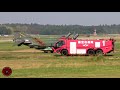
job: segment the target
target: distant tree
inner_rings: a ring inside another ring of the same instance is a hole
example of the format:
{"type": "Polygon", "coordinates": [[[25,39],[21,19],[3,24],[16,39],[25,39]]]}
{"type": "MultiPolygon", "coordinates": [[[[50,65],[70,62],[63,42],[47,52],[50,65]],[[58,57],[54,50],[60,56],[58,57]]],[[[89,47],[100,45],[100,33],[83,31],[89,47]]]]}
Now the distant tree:
{"type": "Polygon", "coordinates": [[[7,27],[0,27],[0,35],[10,35],[11,34],[11,30],[6,28],[7,27]]]}

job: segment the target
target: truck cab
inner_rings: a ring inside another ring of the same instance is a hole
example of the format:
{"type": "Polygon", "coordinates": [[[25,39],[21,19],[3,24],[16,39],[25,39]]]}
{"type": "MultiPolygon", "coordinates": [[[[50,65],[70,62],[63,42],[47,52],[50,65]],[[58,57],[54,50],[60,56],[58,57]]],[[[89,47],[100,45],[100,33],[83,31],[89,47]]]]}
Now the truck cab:
{"type": "Polygon", "coordinates": [[[61,53],[61,50],[65,48],[65,40],[59,40],[59,41],[55,43],[54,47],[52,48],[55,54],[56,53],[61,53]]]}

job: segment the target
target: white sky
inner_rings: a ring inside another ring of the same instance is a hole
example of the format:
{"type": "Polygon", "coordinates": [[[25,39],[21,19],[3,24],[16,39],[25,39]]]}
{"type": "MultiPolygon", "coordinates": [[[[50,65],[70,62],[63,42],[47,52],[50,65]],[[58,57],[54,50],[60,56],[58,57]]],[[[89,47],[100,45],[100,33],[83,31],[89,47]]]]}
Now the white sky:
{"type": "Polygon", "coordinates": [[[63,24],[71,25],[76,25],[74,24],[81,25],[93,25],[108,24],[108,25],[115,24],[120,24],[120,12],[0,12],[0,24],[9,23],[28,23],[28,24],[32,23],[45,24],[65,25],[63,24]]]}

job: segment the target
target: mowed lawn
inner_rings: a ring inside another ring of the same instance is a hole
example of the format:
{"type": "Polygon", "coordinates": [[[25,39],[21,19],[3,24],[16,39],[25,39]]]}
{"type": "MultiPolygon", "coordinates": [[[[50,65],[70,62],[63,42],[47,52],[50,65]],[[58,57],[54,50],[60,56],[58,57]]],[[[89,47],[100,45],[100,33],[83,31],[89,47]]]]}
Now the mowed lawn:
{"type": "Polygon", "coordinates": [[[118,39],[116,38],[115,48],[115,52],[113,53],[111,53],[106,56],[63,56],[53,53],[44,53],[41,51],[29,48],[26,46],[20,46],[22,47],[15,46],[14,47],[13,42],[0,42],[0,68],[1,72],[0,74],[0,78],[119,78],[120,76],[120,41],[119,37],[118,39]],[[6,66],[11,67],[12,69],[12,73],[9,77],[5,77],[2,73],[2,69],[6,66]]]}

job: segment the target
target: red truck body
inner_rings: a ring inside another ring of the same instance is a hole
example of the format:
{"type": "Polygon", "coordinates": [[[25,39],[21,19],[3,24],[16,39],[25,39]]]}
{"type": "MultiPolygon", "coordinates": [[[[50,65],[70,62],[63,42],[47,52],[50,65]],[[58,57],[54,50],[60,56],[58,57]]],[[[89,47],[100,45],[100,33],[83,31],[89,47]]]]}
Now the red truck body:
{"type": "Polygon", "coordinates": [[[88,55],[103,54],[106,54],[111,52],[114,51],[114,41],[116,40],[112,39],[101,39],[89,40],[75,39],[75,40],[71,38],[67,38],[63,37],[59,39],[57,43],[54,44],[56,45],[52,48],[55,53],[61,53],[63,55],[79,55],[83,54],[88,55]]]}

